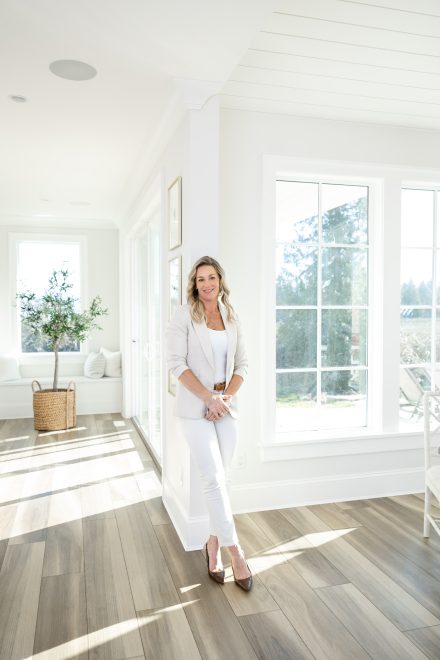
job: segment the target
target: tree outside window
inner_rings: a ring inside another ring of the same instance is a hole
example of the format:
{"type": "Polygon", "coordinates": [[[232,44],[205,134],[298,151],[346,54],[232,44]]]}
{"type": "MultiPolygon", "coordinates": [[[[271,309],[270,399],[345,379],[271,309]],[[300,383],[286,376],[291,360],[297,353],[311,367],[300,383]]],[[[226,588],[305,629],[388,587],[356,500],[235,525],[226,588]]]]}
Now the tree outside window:
{"type": "Polygon", "coordinates": [[[310,182],[277,181],[277,187],[276,308],[277,431],[357,427],[366,425],[367,404],[368,252],[368,187],[310,182]]]}

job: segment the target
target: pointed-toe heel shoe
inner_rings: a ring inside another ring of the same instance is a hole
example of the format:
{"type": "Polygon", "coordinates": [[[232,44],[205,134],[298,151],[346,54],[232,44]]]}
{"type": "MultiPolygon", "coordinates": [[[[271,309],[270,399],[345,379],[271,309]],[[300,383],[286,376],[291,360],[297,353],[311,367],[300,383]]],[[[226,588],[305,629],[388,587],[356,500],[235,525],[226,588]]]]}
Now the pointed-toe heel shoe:
{"type": "Polygon", "coordinates": [[[253,582],[252,574],[248,564],[246,562],[246,565],[249,571],[250,575],[249,577],[241,579],[237,579],[234,572],[233,567],[232,569],[233,573],[234,581],[240,588],[247,592],[251,590],[253,582]]]}
{"type": "Polygon", "coordinates": [[[205,552],[207,563],[208,573],[210,577],[211,578],[216,582],[220,584],[224,584],[225,576],[225,572],[224,570],[216,571],[211,571],[209,567],[209,556],[207,546],[207,544],[205,544],[205,552]]]}

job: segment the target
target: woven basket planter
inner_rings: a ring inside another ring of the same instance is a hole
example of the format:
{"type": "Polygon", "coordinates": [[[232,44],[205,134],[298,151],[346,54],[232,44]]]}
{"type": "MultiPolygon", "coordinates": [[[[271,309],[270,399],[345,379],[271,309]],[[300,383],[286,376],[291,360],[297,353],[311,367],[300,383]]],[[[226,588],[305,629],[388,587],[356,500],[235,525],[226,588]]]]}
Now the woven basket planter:
{"type": "Polygon", "coordinates": [[[66,389],[60,389],[56,391],[52,389],[42,389],[38,381],[32,381],[33,398],[34,428],[41,431],[51,431],[62,430],[74,427],[76,424],[76,414],[75,385],[71,381],[66,389]]]}

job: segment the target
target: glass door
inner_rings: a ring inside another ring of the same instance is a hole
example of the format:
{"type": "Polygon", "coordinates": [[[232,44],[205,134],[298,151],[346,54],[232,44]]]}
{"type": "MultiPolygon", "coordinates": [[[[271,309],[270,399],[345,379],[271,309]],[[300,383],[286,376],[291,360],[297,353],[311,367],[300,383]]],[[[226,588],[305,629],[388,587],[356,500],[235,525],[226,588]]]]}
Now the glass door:
{"type": "Polygon", "coordinates": [[[140,428],[148,446],[157,460],[161,464],[161,319],[160,288],[160,214],[158,210],[149,220],[143,231],[135,240],[135,258],[134,271],[136,284],[135,289],[135,324],[137,328],[136,339],[134,344],[135,388],[137,404],[137,413],[135,420],[140,428]]]}

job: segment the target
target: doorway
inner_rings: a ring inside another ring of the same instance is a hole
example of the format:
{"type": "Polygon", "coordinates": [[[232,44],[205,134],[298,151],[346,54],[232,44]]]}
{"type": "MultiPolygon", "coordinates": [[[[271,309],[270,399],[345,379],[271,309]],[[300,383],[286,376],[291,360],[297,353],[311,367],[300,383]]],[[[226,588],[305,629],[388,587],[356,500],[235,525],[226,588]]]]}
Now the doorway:
{"type": "Polygon", "coordinates": [[[133,326],[135,330],[133,340],[133,366],[135,410],[134,420],[156,462],[161,466],[162,462],[161,421],[161,359],[162,353],[161,330],[161,263],[160,258],[161,252],[160,237],[161,221],[160,209],[158,206],[148,217],[134,239],[133,269],[134,285],[132,289],[134,293],[133,308],[134,315],[133,326]]]}

